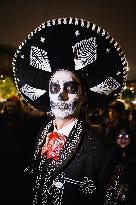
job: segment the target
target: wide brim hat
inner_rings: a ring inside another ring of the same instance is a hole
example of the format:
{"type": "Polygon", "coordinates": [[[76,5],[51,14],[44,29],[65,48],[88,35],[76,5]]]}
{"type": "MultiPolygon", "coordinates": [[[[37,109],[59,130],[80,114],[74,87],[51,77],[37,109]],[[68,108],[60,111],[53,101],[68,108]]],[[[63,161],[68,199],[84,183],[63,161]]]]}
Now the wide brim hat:
{"type": "Polygon", "coordinates": [[[49,88],[49,81],[52,75],[56,70],[65,69],[75,72],[80,78],[85,88],[87,95],[87,103],[89,108],[101,107],[109,105],[113,101],[121,95],[126,82],[128,65],[124,54],[118,43],[102,28],[86,20],[71,17],[69,18],[62,18],[50,20],[44,23],[43,23],[27,36],[25,40],[22,42],[14,56],[12,64],[13,64],[13,69],[16,85],[19,92],[28,103],[38,109],[45,112],[50,111],[49,88]]]}

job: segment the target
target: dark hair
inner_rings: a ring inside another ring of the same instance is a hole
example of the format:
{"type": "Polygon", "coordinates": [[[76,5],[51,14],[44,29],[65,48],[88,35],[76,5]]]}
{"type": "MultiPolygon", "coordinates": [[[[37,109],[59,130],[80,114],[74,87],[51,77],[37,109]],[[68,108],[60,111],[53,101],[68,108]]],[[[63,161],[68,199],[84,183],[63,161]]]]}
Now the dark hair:
{"type": "Polygon", "coordinates": [[[125,111],[125,104],[124,103],[120,101],[117,101],[113,103],[114,104],[109,105],[109,109],[117,110],[117,111],[121,112],[125,111]]]}

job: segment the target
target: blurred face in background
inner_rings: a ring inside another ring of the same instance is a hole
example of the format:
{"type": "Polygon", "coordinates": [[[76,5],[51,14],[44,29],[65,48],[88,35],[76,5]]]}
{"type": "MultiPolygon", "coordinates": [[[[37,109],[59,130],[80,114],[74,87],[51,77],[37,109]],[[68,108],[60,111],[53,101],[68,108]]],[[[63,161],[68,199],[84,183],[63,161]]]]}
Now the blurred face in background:
{"type": "Polygon", "coordinates": [[[65,119],[63,118],[68,118],[69,116],[73,116],[79,114],[82,102],[82,90],[81,83],[79,79],[75,74],[70,71],[62,70],[58,71],[52,76],[52,77],[49,84],[49,91],[50,103],[51,109],[56,118],[65,119]]]}
{"type": "Polygon", "coordinates": [[[15,101],[8,101],[10,102],[6,102],[5,107],[5,108],[8,114],[9,113],[10,114],[18,112],[19,107],[17,102],[15,101]]]}
{"type": "Polygon", "coordinates": [[[122,148],[126,148],[130,143],[130,139],[131,141],[130,136],[125,130],[121,130],[121,131],[118,135],[116,139],[117,144],[122,148]]]}
{"type": "Polygon", "coordinates": [[[113,121],[119,118],[120,118],[120,114],[122,114],[120,112],[114,109],[109,109],[108,115],[110,120],[113,121]]]}

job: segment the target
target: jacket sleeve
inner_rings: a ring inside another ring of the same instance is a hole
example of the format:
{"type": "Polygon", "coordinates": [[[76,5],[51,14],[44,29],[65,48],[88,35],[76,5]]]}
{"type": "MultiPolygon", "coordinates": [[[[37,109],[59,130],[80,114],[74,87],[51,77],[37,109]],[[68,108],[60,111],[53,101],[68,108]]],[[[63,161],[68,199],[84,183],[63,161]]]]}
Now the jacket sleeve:
{"type": "Polygon", "coordinates": [[[114,204],[119,205],[124,205],[129,204],[129,190],[127,176],[125,164],[123,159],[121,155],[121,152],[117,149],[113,149],[112,152],[114,152],[110,155],[112,155],[110,158],[110,166],[109,175],[108,179],[106,183],[106,187],[104,201],[104,205],[110,205],[114,204]]]}

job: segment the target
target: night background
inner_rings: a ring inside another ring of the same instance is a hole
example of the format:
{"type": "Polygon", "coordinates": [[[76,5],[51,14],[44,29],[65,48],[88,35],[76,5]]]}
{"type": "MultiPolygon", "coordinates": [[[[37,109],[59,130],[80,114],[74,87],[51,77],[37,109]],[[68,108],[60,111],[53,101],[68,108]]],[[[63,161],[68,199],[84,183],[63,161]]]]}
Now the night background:
{"type": "MultiPolygon", "coordinates": [[[[13,205],[30,204],[32,203],[25,203],[25,200],[29,201],[26,195],[29,195],[29,186],[23,186],[26,182],[23,177],[24,167],[26,168],[27,160],[30,158],[38,132],[42,124],[48,119],[48,113],[42,113],[35,109],[22,99],[20,95],[18,97],[13,75],[12,60],[14,55],[19,46],[26,38],[34,30],[43,23],[51,19],[73,17],[86,20],[91,22],[106,30],[115,40],[120,45],[128,63],[129,70],[128,73],[127,82],[120,100],[125,103],[125,117],[132,122],[133,118],[134,120],[133,133],[136,140],[136,58],[136,0],[0,0],[0,121],[0,135],[0,161],[1,167],[0,172],[1,192],[1,201],[4,201],[4,205],[15,204],[13,205]],[[7,112],[8,101],[11,107],[9,114],[8,112],[7,112]]],[[[91,124],[99,132],[107,122],[107,118],[108,108],[105,112],[101,112],[98,110],[89,111],[89,119],[91,124]]],[[[136,171],[136,156],[135,157],[130,166],[130,171],[132,186],[134,183],[134,190],[133,194],[135,199],[136,171]],[[133,178],[134,175],[135,181],[133,178]]],[[[130,146],[130,150],[134,151],[130,146]]],[[[135,148],[134,153],[136,153],[135,148]]]]}
{"type": "Polygon", "coordinates": [[[136,33],[136,21],[135,23],[136,15],[136,1],[132,0],[120,0],[122,1],[114,0],[110,1],[106,0],[101,1],[95,0],[68,0],[70,1],[62,0],[24,0],[20,1],[16,0],[0,0],[0,44],[9,46],[17,48],[30,32],[34,30],[38,26],[44,22],[51,19],[55,18],[70,17],[75,17],[90,21],[103,28],[116,40],[121,47],[125,55],[129,65],[128,80],[136,80],[136,71],[135,73],[136,65],[136,43],[135,39],[136,33]]]}

